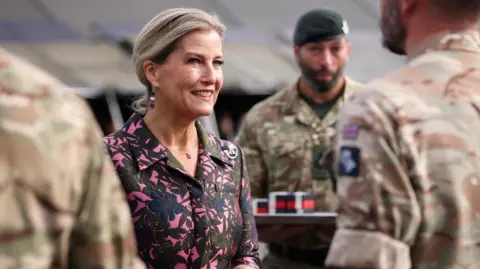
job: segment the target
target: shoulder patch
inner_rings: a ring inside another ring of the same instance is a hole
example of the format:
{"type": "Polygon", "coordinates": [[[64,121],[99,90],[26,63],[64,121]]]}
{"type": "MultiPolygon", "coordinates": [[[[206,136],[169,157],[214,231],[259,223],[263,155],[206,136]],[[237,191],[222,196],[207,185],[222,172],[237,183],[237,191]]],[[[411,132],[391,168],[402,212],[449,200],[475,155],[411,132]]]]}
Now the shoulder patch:
{"type": "Polygon", "coordinates": [[[359,126],[358,125],[350,124],[351,125],[346,125],[343,130],[343,139],[349,140],[353,140],[357,139],[359,130],[359,126]]]}
{"type": "Polygon", "coordinates": [[[350,147],[344,146],[340,148],[339,161],[339,175],[344,176],[354,177],[358,177],[359,176],[360,168],[360,158],[361,152],[359,148],[355,147],[350,147]]]}

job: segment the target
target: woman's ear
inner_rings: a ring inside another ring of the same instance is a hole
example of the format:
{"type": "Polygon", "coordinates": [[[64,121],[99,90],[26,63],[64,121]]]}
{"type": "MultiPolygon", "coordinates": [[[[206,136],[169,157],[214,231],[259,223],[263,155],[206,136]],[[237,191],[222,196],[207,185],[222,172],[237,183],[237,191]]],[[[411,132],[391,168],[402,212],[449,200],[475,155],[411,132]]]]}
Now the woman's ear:
{"type": "Polygon", "coordinates": [[[148,60],[144,62],[143,67],[145,76],[152,86],[152,88],[155,88],[159,86],[158,83],[157,72],[158,64],[157,64],[152,61],[148,60]]]}

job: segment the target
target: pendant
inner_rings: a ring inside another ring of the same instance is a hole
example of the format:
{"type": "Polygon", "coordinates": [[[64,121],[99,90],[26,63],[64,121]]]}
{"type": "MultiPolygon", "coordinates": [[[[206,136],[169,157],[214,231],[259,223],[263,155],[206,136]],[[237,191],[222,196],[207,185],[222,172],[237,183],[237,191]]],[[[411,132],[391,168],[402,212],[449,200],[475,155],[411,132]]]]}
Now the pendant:
{"type": "Polygon", "coordinates": [[[191,159],[191,155],[189,153],[185,153],[187,158],[187,159],[191,159]]]}

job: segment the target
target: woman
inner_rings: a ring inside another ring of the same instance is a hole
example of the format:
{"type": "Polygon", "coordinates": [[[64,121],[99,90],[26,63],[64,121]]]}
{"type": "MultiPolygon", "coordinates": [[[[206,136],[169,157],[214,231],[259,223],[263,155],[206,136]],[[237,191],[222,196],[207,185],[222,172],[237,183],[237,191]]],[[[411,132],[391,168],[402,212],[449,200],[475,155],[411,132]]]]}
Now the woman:
{"type": "Polygon", "coordinates": [[[121,130],[105,138],[105,143],[126,191],[132,212],[136,231],[139,253],[149,268],[219,268],[251,269],[259,265],[258,246],[255,224],[251,210],[250,189],[242,153],[236,145],[206,133],[197,118],[211,114],[223,81],[222,64],[222,39],[225,28],[217,18],[200,10],[179,8],[162,12],[149,22],[140,33],[134,45],[133,58],[138,78],[149,90],[144,97],[134,103],[136,111],[121,130]]]}

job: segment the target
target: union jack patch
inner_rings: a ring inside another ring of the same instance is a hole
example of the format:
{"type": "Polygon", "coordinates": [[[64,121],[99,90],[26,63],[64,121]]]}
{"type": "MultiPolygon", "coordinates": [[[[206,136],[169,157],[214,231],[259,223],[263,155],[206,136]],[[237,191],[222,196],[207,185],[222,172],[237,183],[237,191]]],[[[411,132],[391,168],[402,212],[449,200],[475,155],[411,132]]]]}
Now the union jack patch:
{"type": "Polygon", "coordinates": [[[359,128],[357,125],[353,125],[354,124],[350,125],[346,125],[344,128],[343,133],[343,139],[356,140],[358,136],[359,128]]]}

